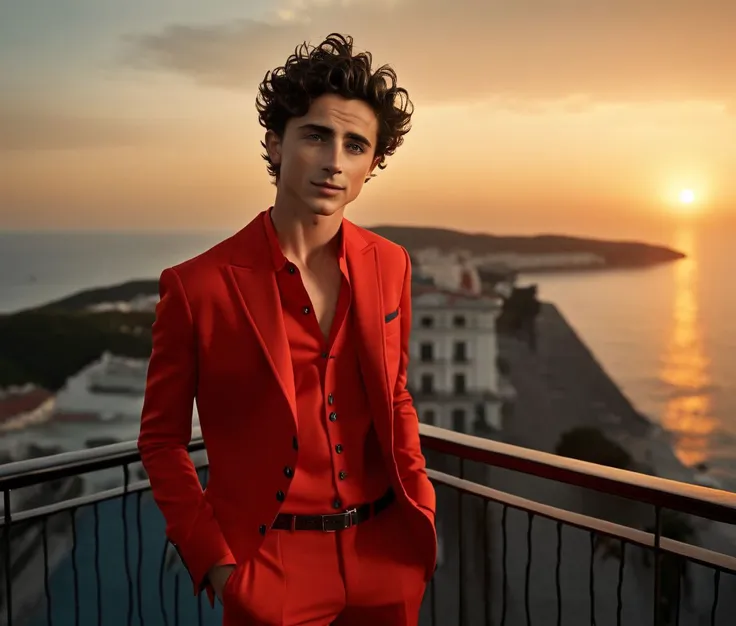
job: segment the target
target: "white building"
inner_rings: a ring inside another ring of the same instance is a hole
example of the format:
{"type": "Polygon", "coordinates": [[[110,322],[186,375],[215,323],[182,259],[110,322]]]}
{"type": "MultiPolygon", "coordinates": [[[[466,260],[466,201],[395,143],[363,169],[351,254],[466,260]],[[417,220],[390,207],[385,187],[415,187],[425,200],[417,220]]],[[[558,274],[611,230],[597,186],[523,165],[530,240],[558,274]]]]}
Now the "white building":
{"type": "Polygon", "coordinates": [[[419,249],[413,253],[417,263],[417,270],[421,275],[431,279],[437,288],[452,291],[461,291],[478,295],[482,289],[481,279],[470,254],[464,251],[446,253],[436,248],[419,249]]]}
{"type": "Polygon", "coordinates": [[[410,343],[410,358],[408,372],[408,383],[420,421],[441,427],[471,434],[479,422],[498,431],[502,428],[501,411],[501,397],[497,364],[498,351],[495,321],[500,312],[501,302],[496,298],[444,291],[432,286],[417,285],[413,287],[412,318],[413,325],[410,343]]]}

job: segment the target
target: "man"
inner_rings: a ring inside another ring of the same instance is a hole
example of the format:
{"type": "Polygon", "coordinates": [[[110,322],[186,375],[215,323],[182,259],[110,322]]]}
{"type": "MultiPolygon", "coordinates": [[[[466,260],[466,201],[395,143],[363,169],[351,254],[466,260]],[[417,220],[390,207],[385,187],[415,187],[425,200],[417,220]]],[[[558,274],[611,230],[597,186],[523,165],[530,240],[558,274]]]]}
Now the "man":
{"type": "Polygon", "coordinates": [[[409,128],[411,103],[388,66],[372,71],[370,54],[353,54],[352,39],[333,34],[317,47],[300,46],[283,66],[265,75],[256,104],[265,133],[264,158],[277,187],[274,203],[238,233],[203,254],[162,273],[139,442],[140,453],[168,532],[193,580],[195,594],[204,589],[222,602],[224,625],[414,625],[436,559],[435,496],[420,447],[417,415],[406,387],[411,308],[411,272],[406,250],[343,219],[345,207],[359,195],[363,185],[398,147],[409,128]],[[195,397],[210,467],[207,488],[203,491],[187,452],[195,397]]]}

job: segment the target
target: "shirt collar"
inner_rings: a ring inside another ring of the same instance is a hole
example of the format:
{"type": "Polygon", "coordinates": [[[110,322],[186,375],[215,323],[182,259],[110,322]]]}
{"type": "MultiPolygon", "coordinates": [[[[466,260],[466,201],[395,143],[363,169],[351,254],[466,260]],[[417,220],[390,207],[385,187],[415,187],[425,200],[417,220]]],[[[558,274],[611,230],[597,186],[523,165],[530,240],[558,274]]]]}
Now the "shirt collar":
{"type": "MultiPolygon", "coordinates": [[[[274,225],[271,216],[272,206],[264,214],[264,224],[267,238],[275,271],[279,272],[288,264],[288,260],[282,251],[274,225]]],[[[338,260],[341,268],[346,269],[345,258],[345,246],[344,229],[341,224],[337,237],[339,237],[338,260]]]]}

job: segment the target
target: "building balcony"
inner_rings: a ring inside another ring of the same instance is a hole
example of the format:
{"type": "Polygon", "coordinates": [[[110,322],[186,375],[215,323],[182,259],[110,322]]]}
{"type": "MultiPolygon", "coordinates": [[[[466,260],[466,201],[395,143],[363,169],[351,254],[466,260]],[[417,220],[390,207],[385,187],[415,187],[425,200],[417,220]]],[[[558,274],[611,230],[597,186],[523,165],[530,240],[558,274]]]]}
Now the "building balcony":
{"type": "MultiPolygon", "coordinates": [[[[420,624],[428,626],[602,625],[733,624],[736,613],[736,533],[736,494],[581,462],[421,424],[421,439],[437,494],[440,562],[425,597],[420,624]]],[[[189,577],[164,535],[164,524],[141,469],[135,441],[0,466],[0,488],[3,492],[3,515],[0,557],[2,624],[22,626],[160,625],[219,625],[222,608],[211,608],[203,596],[193,597],[189,577]],[[119,486],[87,493],[65,490],[68,481],[86,481],[97,472],[116,473],[119,486]],[[37,496],[50,486],[65,494],[63,500],[50,505],[37,496]]],[[[208,481],[202,439],[194,439],[190,449],[204,486],[208,481]]]]}

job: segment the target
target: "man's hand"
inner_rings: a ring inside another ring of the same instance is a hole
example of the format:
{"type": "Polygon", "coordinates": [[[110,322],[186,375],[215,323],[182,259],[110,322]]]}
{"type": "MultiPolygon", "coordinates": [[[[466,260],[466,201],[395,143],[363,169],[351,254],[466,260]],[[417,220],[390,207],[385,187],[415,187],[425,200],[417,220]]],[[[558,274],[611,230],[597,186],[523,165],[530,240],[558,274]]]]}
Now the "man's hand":
{"type": "Polygon", "coordinates": [[[223,590],[227,581],[232,574],[236,567],[235,565],[216,565],[208,572],[208,578],[218,599],[223,603],[223,590]]]}

